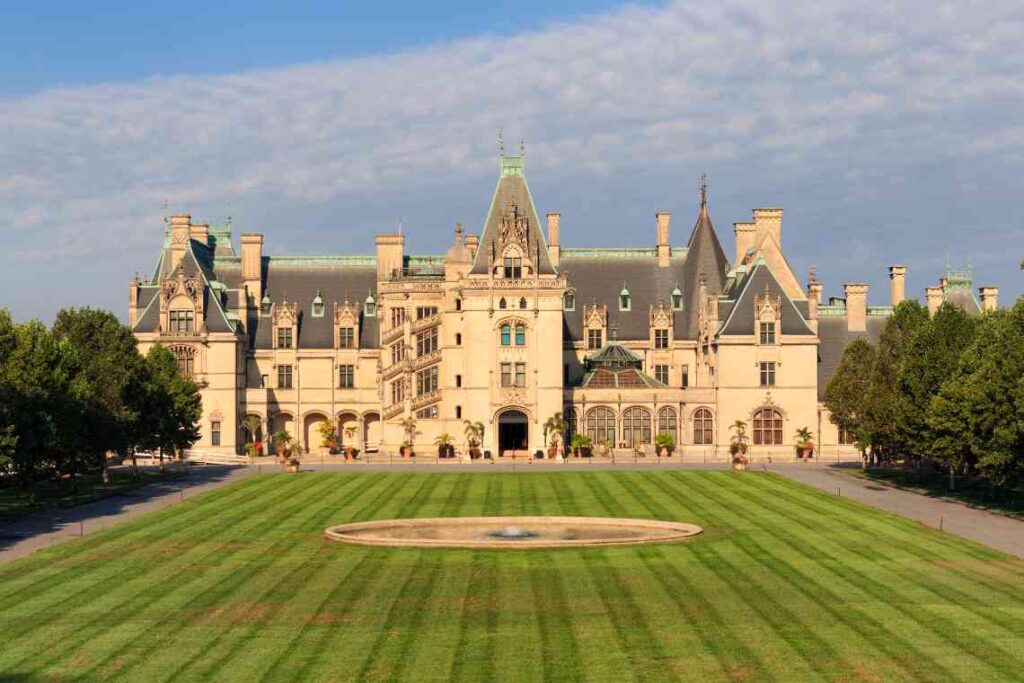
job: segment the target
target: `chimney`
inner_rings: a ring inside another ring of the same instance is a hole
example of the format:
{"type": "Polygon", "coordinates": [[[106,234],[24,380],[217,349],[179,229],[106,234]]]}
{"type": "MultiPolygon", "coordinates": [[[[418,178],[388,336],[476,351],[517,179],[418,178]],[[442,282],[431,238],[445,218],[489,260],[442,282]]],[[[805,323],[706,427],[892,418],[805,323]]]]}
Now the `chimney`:
{"type": "Polygon", "coordinates": [[[781,246],[781,226],[783,214],[783,209],[779,208],[755,208],[753,211],[755,231],[755,243],[759,245],[767,235],[771,235],[779,246],[781,246]]]}
{"type": "Polygon", "coordinates": [[[205,223],[198,223],[190,225],[190,235],[191,239],[199,242],[204,245],[209,246],[209,224],[204,222],[205,223]]]}
{"type": "Polygon", "coordinates": [[[139,307],[140,283],[137,274],[132,280],[130,284],[129,295],[129,326],[134,326],[138,319],[139,307]]]}
{"type": "Polygon", "coordinates": [[[902,265],[894,265],[889,268],[889,275],[891,282],[891,304],[895,306],[901,303],[905,300],[905,283],[906,267],[902,265]]]}
{"type": "Polygon", "coordinates": [[[379,282],[389,279],[396,270],[400,275],[404,260],[404,234],[382,234],[376,236],[377,262],[377,278],[379,282]]]}
{"type": "Polygon", "coordinates": [[[247,292],[247,306],[260,307],[263,295],[262,286],[262,253],[264,240],[263,235],[256,233],[241,233],[240,238],[242,278],[247,292]]]}
{"type": "Polygon", "coordinates": [[[670,240],[670,225],[671,213],[667,212],[655,212],[658,263],[659,267],[668,267],[670,264],[671,251],[670,240]]]}
{"type": "Polygon", "coordinates": [[[928,310],[930,315],[934,315],[943,302],[944,296],[944,290],[942,286],[932,286],[925,289],[925,293],[928,310]]]}
{"type": "Polygon", "coordinates": [[[190,227],[191,219],[190,215],[186,214],[176,214],[171,216],[171,265],[172,269],[176,269],[180,264],[186,250],[191,231],[190,227]]]}
{"type": "Polygon", "coordinates": [[[734,229],[736,240],[736,260],[734,265],[739,265],[747,251],[751,248],[755,246],[755,223],[751,222],[738,222],[734,224],[734,229]]]}
{"type": "Polygon", "coordinates": [[[997,310],[998,304],[998,288],[991,286],[981,286],[979,290],[981,309],[984,312],[991,312],[997,310]]]}
{"type": "Polygon", "coordinates": [[[475,259],[479,246],[479,236],[474,234],[467,235],[465,240],[466,246],[470,253],[471,259],[475,259]]]}
{"type": "Polygon", "coordinates": [[[556,212],[549,212],[546,214],[548,227],[548,244],[549,258],[553,266],[557,268],[560,260],[560,213],[556,212]]]}
{"type": "Polygon", "coordinates": [[[818,308],[821,304],[823,295],[823,283],[813,279],[807,285],[808,306],[809,316],[810,319],[817,319],[818,315],[818,308]]]}
{"type": "Polygon", "coordinates": [[[867,300],[868,285],[861,283],[844,283],[844,292],[846,299],[846,307],[848,331],[866,331],[867,300]]]}

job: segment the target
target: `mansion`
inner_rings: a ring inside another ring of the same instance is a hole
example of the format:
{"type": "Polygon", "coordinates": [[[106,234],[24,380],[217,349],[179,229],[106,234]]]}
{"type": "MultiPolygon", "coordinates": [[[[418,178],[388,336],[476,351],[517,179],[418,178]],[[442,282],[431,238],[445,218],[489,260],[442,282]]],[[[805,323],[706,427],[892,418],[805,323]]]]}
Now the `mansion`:
{"type": "MultiPolygon", "coordinates": [[[[659,433],[673,436],[677,455],[695,458],[725,457],[735,421],[746,422],[752,456],[792,457],[796,430],[809,428],[820,451],[853,453],[821,404],[824,388],[848,341],[859,336],[876,341],[894,305],[904,298],[905,267],[892,265],[889,305],[869,306],[866,284],[844,283],[844,297],[823,301],[823,284],[813,274],[802,284],[782,252],[782,208],[754,208],[752,221],[734,223],[735,248],[727,254],[713,225],[703,187],[696,219],[685,243],[672,241],[670,213],[655,212],[653,246],[642,248],[563,248],[559,213],[550,212],[542,225],[527,184],[523,156],[502,156],[493,199],[480,233],[455,227],[452,243],[443,255],[407,255],[402,234],[378,234],[375,255],[277,256],[265,253],[263,234],[242,233],[234,246],[230,226],[193,222],[189,215],[171,215],[153,277],[131,282],[128,318],[143,351],[157,342],[169,348],[202,389],[203,414],[197,450],[242,453],[247,416],[258,417],[261,436],[286,429],[307,452],[321,452],[320,423],[335,423],[340,440],[366,451],[397,452],[411,430],[418,453],[436,453],[435,438],[447,432],[462,453],[466,420],[484,424],[482,448],[496,455],[545,449],[545,422],[562,412],[569,433],[582,433],[612,449],[649,448],[659,433]]],[[[948,271],[940,284],[925,291],[929,310],[950,299],[976,312],[996,307],[997,290],[984,286],[975,297],[970,271],[948,271]]]]}

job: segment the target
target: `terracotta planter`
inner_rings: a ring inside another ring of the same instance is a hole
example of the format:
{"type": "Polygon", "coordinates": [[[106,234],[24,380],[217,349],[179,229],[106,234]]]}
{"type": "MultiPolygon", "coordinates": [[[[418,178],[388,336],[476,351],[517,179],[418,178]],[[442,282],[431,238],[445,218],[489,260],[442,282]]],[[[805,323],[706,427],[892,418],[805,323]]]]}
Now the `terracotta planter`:
{"type": "Polygon", "coordinates": [[[735,471],[743,471],[747,469],[747,465],[746,462],[738,461],[734,461],[732,464],[732,469],[735,471]]]}

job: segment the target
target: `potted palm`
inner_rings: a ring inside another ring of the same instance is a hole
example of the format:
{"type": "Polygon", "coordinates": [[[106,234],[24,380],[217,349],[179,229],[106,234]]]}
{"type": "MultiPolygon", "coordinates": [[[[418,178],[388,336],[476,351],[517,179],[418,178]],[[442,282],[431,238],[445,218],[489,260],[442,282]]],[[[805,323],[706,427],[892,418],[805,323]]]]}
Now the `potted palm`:
{"type": "Polygon", "coordinates": [[[336,451],[338,439],[337,432],[333,423],[325,420],[320,422],[317,427],[321,440],[320,447],[322,452],[332,453],[336,451]]]}
{"type": "Polygon", "coordinates": [[[577,433],[573,435],[570,443],[574,456],[579,457],[591,457],[592,441],[586,434],[577,433]]]}
{"type": "Polygon", "coordinates": [[[438,448],[438,458],[454,458],[454,453],[453,438],[451,434],[447,433],[442,433],[434,440],[438,448]]]}
{"type": "Polygon", "coordinates": [[[275,453],[280,461],[284,462],[292,447],[293,440],[289,432],[285,429],[281,429],[273,435],[275,453]]]}
{"type": "Polygon", "coordinates": [[[543,426],[544,440],[547,441],[550,433],[551,438],[547,453],[548,459],[553,459],[558,455],[559,449],[566,426],[563,416],[561,412],[556,412],[553,416],[548,419],[543,426]]]}
{"type": "Polygon", "coordinates": [[[300,468],[300,456],[302,453],[302,447],[295,443],[289,450],[288,448],[286,467],[287,471],[293,473],[298,473],[300,468]]]}
{"type": "Polygon", "coordinates": [[[734,470],[745,470],[748,463],[747,453],[748,447],[747,443],[748,439],[746,433],[747,423],[741,420],[737,420],[730,426],[730,430],[734,432],[731,438],[729,450],[732,457],[732,466],[734,470]]]}
{"type": "Polygon", "coordinates": [[[416,429],[417,425],[417,421],[414,417],[410,416],[405,418],[401,421],[401,425],[406,438],[401,447],[401,454],[403,458],[410,458],[415,456],[414,447],[415,437],[422,433],[416,429]]]}
{"type": "Polygon", "coordinates": [[[661,457],[671,457],[676,444],[673,436],[666,433],[660,433],[655,438],[655,444],[658,456],[661,457]]]}
{"type": "Polygon", "coordinates": [[[478,459],[482,456],[480,448],[484,434],[485,427],[483,423],[479,421],[475,422],[467,419],[463,421],[464,423],[464,431],[467,443],[467,449],[471,459],[478,459]]]}
{"type": "Polygon", "coordinates": [[[808,428],[804,427],[797,430],[795,436],[797,457],[805,461],[813,457],[814,449],[813,436],[811,432],[808,428]]]}
{"type": "Polygon", "coordinates": [[[350,425],[344,429],[345,439],[344,447],[345,457],[346,460],[355,460],[358,454],[359,450],[354,446],[353,442],[357,431],[356,427],[350,425]]]}
{"type": "Polygon", "coordinates": [[[262,425],[262,420],[257,415],[247,415],[244,420],[244,428],[248,437],[248,441],[246,444],[246,452],[251,463],[262,452],[262,444],[259,439],[259,432],[262,425]]]}

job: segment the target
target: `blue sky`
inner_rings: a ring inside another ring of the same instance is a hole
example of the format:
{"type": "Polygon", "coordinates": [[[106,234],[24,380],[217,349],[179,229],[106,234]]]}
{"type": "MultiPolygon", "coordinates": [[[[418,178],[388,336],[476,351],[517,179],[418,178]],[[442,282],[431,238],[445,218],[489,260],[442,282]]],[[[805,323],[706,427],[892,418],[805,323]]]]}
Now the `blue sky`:
{"type": "Polygon", "coordinates": [[[944,261],[974,263],[976,284],[997,284],[1005,304],[1021,293],[1024,155],[1024,7],[1017,1],[939,3],[911,0],[853,9],[837,0],[801,7],[780,0],[554,3],[523,0],[519,2],[345,3],[34,3],[5,7],[0,32],[0,299],[19,318],[49,319],[63,305],[101,305],[125,316],[127,283],[135,272],[148,273],[159,249],[164,201],[199,220],[232,219],[236,231],[263,231],[270,253],[370,253],[374,234],[404,224],[410,251],[442,253],[455,222],[480,230],[497,172],[495,132],[504,128],[509,147],[526,138],[528,176],[539,211],[561,210],[563,242],[570,246],[651,246],[656,209],[673,211],[672,242],[682,247],[696,218],[698,177],[710,177],[712,217],[728,253],[733,251],[732,222],[748,220],[755,205],[784,206],[783,245],[800,278],[814,265],[829,295],[841,295],[843,281],[867,281],[872,304],[888,303],[886,268],[896,262],[908,265],[908,292],[917,297],[940,276],[944,261]]]}

